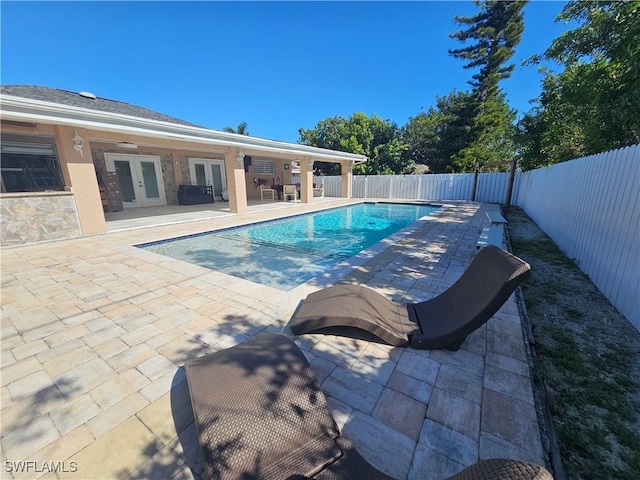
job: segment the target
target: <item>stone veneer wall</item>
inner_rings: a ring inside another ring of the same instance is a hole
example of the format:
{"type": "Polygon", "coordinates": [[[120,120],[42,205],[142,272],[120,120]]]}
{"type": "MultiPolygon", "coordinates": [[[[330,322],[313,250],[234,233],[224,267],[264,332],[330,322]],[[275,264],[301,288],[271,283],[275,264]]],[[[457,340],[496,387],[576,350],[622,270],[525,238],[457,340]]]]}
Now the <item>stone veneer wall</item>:
{"type": "Polygon", "coordinates": [[[76,207],[75,198],[71,192],[29,192],[31,193],[3,194],[0,198],[1,224],[1,246],[15,245],[67,238],[80,236],[82,233],[76,207]]]}

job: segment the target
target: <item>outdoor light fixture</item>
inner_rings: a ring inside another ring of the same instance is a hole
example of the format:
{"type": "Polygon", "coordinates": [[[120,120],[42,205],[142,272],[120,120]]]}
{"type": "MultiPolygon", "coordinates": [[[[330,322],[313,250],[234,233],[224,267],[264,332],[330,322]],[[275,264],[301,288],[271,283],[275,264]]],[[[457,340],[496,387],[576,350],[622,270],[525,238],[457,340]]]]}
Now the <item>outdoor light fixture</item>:
{"type": "Polygon", "coordinates": [[[82,137],[76,131],[74,136],[73,139],[73,148],[78,151],[80,152],[82,158],[83,154],[82,148],[83,150],[84,141],[82,137]]]}
{"type": "Polygon", "coordinates": [[[240,152],[237,157],[237,159],[238,163],[242,163],[245,157],[245,154],[242,152],[240,152]]]}

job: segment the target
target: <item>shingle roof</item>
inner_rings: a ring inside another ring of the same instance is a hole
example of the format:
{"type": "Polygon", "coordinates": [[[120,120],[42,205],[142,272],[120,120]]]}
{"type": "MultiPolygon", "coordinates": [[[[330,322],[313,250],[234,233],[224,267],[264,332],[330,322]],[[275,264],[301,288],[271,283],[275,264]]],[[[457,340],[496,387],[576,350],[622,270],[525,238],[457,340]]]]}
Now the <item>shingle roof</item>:
{"type": "Polygon", "coordinates": [[[85,97],[76,92],[39,86],[23,85],[1,85],[0,90],[2,94],[55,103],[107,112],[172,123],[187,126],[198,127],[200,126],[189,122],[157,112],[141,107],[122,102],[99,97],[94,99],[85,97]]]}

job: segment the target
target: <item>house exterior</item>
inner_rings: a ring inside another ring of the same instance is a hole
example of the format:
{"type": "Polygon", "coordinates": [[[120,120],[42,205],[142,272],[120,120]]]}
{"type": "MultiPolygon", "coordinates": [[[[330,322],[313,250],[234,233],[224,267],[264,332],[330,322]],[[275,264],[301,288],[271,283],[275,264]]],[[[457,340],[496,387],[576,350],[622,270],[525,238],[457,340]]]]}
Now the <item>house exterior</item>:
{"type": "Polygon", "coordinates": [[[300,196],[303,203],[313,203],[313,161],[338,162],[342,167],[341,197],[351,197],[351,169],[354,162],[367,161],[364,156],[213,130],[127,103],[101,98],[88,92],[74,92],[38,86],[0,86],[1,152],[2,186],[0,196],[2,220],[2,245],[11,245],[106,232],[105,211],[178,204],[185,186],[198,185],[210,187],[217,202],[228,196],[230,211],[239,214],[247,213],[248,200],[260,200],[259,184],[291,184],[293,169],[300,174],[300,196]]]}

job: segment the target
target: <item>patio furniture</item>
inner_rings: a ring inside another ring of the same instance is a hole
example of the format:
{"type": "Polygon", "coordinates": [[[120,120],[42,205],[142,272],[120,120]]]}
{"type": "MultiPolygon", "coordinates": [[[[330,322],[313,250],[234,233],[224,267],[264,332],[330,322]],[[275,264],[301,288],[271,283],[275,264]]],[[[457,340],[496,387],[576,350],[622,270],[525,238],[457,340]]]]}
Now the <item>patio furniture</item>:
{"type": "Polygon", "coordinates": [[[482,460],[451,477],[445,480],[554,480],[550,472],[543,467],[532,463],[506,459],[489,459],[487,460],[482,460]]]}
{"type": "Polygon", "coordinates": [[[417,349],[428,349],[445,348],[455,351],[460,347],[468,335],[485,323],[496,313],[520,284],[530,273],[530,267],[526,262],[499,248],[491,245],[479,251],[469,267],[455,283],[440,295],[422,303],[403,305],[396,304],[377,292],[364,286],[347,284],[329,287],[308,295],[291,324],[291,331],[297,335],[309,333],[347,333],[343,329],[354,328],[366,331],[393,346],[411,346],[417,349]],[[326,330],[341,327],[340,332],[326,330]]]}
{"type": "Polygon", "coordinates": [[[314,185],[313,188],[313,196],[316,197],[324,197],[324,185],[321,185],[318,187],[314,185]]]}
{"type": "Polygon", "coordinates": [[[291,197],[293,198],[294,202],[298,200],[298,193],[296,185],[290,184],[292,185],[283,185],[283,200],[286,201],[291,197]]]}
{"type": "Polygon", "coordinates": [[[264,185],[260,184],[260,188],[261,200],[265,200],[265,196],[270,197],[271,200],[275,200],[275,198],[276,190],[274,189],[269,188],[265,188],[264,185]]]}
{"type": "Polygon", "coordinates": [[[312,478],[322,480],[355,479],[370,480],[390,478],[375,469],[362,457],[348,440],[341,436],[337,425],[332,417],[324,395],[310,366],[304,355],[290,339],[281,334],[262,334],[242,344],[186,362],[185,369],[204,464],[205,478],[228,479],[303,479],[312,478]]]}
{"type": "Polygon", "coordinates": [[[210,203],[214,203],[213,186],[191,185],[179,185],[178,192],[178,203],[181,205],[189,205],[210,203]]]}

